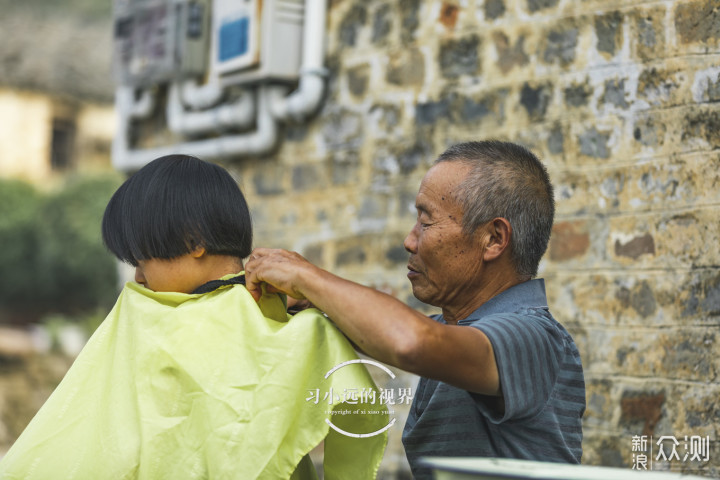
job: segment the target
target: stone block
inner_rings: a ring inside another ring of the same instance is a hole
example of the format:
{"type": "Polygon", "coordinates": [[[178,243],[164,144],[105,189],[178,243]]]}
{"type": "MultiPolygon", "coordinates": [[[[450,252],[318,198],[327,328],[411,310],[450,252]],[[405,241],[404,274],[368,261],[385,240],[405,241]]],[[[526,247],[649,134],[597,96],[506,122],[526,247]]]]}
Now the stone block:
{"type": "Polygon", "coordinates": [[[402,242],[397,245],[389,247],[386,251],[385,258],[390,264],[404,266],[402,265],[406,265],[409,257],[409,254],[402,245],[402,242]]]}
{"type": "Polygon", "coordinates": [[[605,58],[609,59],[616,56],[623,42],[623,15],[617,11],[612,12],[597,16],[594,21],[595,33],[597,40],[596,48],[605,58]]]}
{"type": "MultiPolygon", "coordinates": [[[[453,117],[454,123],[464,124],[491,123],[495,126],[500,126],[506,121],[506,104],[508,100],[509,92],[507,89],[492,90],[494,91],[485,92],[480,96],[476,97],[464,96],[460,99],[461,104],[458,114],[453,117]]],[[[550,100],[543,97],[547,92],[538,93],[537,103],[533,103],[529,100],[530,107],[525,108],[535,108],[534,112],[540,109],[547,109],[547,102],[550,100]]]]}
{"type": "Polygon", "coordinates": [[[527,8],[530,13],[533,13],[546,10],[557,6],[559,1],[560,0],[526,0],[527,8]]]}
{"type": "Polygon", "coordinates": [[[615,243],[615,255],[627,257],[632,259],[636,259],[644,254],[655,255],[655,248],[654,239],[650,234],[646,233],[645,234],[636,236],[624,243],[617,239],[615,243]]]}
{"type": "Polygon", "coordinates": [[[581,257],[587,254],[590,248],[590,235],[588,223],[583,220],[577,220],[575,221],[561,221],[556,223],[553,227],[552,233],[548,249],[550,260],[557,262],[562,262],[581,257]]]}
{"type": "Polygon", "coordinates": [[[616,78],[605,81],[604,90],[600,99],[599,105],[607,104],[619,109],[626,110],[630,107],[630,103],[628,103],[628,93],[626,86],[626,80],[622,78],[616,78]]]}
{"type": "Polygon", "coordinates": [[[299,165],[292,167],[291,180],[293,190],[298,191],[306,191],[325,187],[328,183],[328,179],[326,177],[327,170],[323,165],[313,164],[308,164],[304,165],[299,165]]]}
{"type": "Polygon", "coordinates": [[[440,11],[439,15],[438,20],[443,26],[449,30],[454,30],[457,24],[460,11],[460,8],[456,5],[452,3],[445,1],[440,7],[440,11]]]}
{"type": "Polygon", "coordinates": [[[367,64],[363,64],[352,68],[347,71],[347,81],[348,89],[352,95],[359,98],[363,98],[366,94],[370,78],[370,66],[367,64]]]}
{"type": "Polygon", "coordinates": [[[397,161],[399,168],[400,175],[407,175],[413,172],[420,167],[424,167],[430,164],[434,159],[434,154],[430,146],[419,140],[416,143],[406,148],[401,148],[397,154],[397,161]]]}
{"type": "Polygon", "coordinates": [[[591,127],[578,135],[577,140],[580,153],[586,156],[598,159],[609,159],[611,155],[610,138],[613,133],[605,129],[599,129],[595,127],[591,127]]]}
{"type": "Polygon", "coordinates": [[[358,4],[353,4],[343,18],[337,31],[337,34],[341,45],[349,47],[354,47],[358,43],[358,39],[361,30],[365,25],[367,21],[367,10],[364,3],[360,3],[358,4]]]}
{"type": "Polygon", "coordinates": [[[555,123],[552,129],[548,133],[546,143],[547,149],[551,155],[562,155],[565,151],[565,131],[563,127],[560,123],[555,123]]]}
{"type": "Polygon", "coordinates": [[[342,108],[338,108],[323,116],[322,135],[326,148],[331,151],[338,150],[358,148],[362,143],[364,136],[364,126],[362,116],[347,109],[342,108]]]}
{"type": "Polygon", "coordinates": [[[330,173],[333,185],[348,185],[357,182],[360,166],[359,154],[355,151],[339,151],[333,153],[330,160],[330,173]]]}
{"type": "Polygon", "coordinates": [[[589,104],[593,94],[593,88],[586,79],[585,82],[573,83],[563,88],[563,93],[565,105],[567,107],[585,107],[589,104]]]}
{"type": "Polygon", "coordinates": [[[667,54],[667,48],[665,30],[666,28],[665,23],[667,16],[667,6],[649,7],[645,8],[641,6],[632,11],[629,18],[630,28],[630,43],[631,57],[644,62],[652,59],[661,58],[667,54]]]}
{"type": "Polygon", "coordinates": [[[660,420],[663,414],[663,408],[667,397],[663,391],[633,391],[629,390],[624,392],[620,401],[621,416],[620,421],[633,432],[641,432],[642,435],[650,436],[654,434],[656,425],[660,420]]]}
{"type": "Polygon", "coordinates": [[[680,313],[680,318],[695,318],[699,317],[711,321],[717,321],[716,317],[720,316],[720,274],[713,269],[707,269],[698,271],[691,275],[689,281],[685,284],[681,294],[683,310],[680,313]]]}
{"type": "Polygon", "coordinates": [[[367,255],[365,250],[362,245],[354,245],[343,248],[341,247],[338,252],[335,261],[335,265],[338,267],[343,267],[348,265],[361,264],[365,263],[367,259],[367,255]]]}
{"type": "Polygon", "coordinates": [[[421,0],[399,0],[399,7],[401,22],[401,44],[407,44],[413,42],[420,23],[420,16],[421,0]]]}
{"type": "Polygon", "coordinates": [[[367,121],[368,135],[377,138],[403,138],[405,134],[403,122],[404,118],[403,112],[399,106],[387,103],[379,103],[371,106],[367,121]]]}
{"type": "Polygon", "coordinates": [[[626,147],[625,143],[630,144],[630,140],[625,134],[627,127],[628,117],[610,114],[598,116],[586,115],[584,111],[579,117],[568,119],[564,129],[566,133],[564,158],[566,166],[570,166],[574,169],[582,169],[590,167],[596,168],[613,162],[608,160],[624,152],[626,147]]]}
{"type": "Polygon", "coordinates": [[[525,110],[531,122],[532,121],[540,121],[544,119],[553,96],[553,85],[548,82],[535,85],[525,82],[520,92],[520,103],[525,110]]]}
{"type": "Polygon", "coordinates": [[[679,2],[674,9],[674,24],[680,44],[697,44],[705,47],[709,46],[717,48],[720,41],[720,13],[714,1],[701,0],[703,1],[679,2]]]}
{"type": "Polygon", "coordinates": [[[634,315],[638,316],[644,320],[653,317],[658,311],[658,300],[653,289],[647,280],[641,280],[637,283],[630,286],[620,285],[615,292],[615,298],[619,303],[621,311],[626,312],[632,310],[634,315]]]}
{"type": "Polygon", "coordinates": [[[699,68],[694,74],[692,90],[693,100],[697,103],[716,102],[720,101],[720,68],[713,66],[705,68],[699,68]]]}
{"type": "Polygon", "coordinates": [[[375,44],[382,44],[382,42],[386,41],[391,34],[393,27],[393,12],[391,6],[388,4],[381,4],[375,11],[373,15],[371,41],[375,44]]]}
{"type": "Polygon", "coordinates": [[[415,106],[415,124],[418,126],[423,126],[434,125],[444,119],[449,119],[451,114],[450,101],[448,98],[443,98],[438,100],[419,103],[415,106]]]}
{"type": "Polygon", "coordinates": [[[442,76],[448,79],[454,79],[466,75],[476,75],[480,73],[481,62],[479,57],[480,39],[478,35],[473,34],[465,37],[449,39],[441,42],[438,55],[438,63],[440,72],[442,76]]]}
{"type": "Polygon", "coordinates": [[[514,42],[502,31],[494,31],[491,36],[497,55],[497,66],[504,75],[511,71],[514,67],[523,67],[529,63],[529,57],[525,50],[525,35],[520,35],[514,42]]]}
{"type": "Polygon", "coordinates": [[[390,56],[386,74],[386,81],[391,84],[401,86],[422,86],[425,80],[425,62],[424,57],[420,50],[412,48],[396,52],[390,56]]]}
{"type": "Polygon", "coordinates": [[[357,215],[359,220],[381,220],[385,221],[387,219],[388,205],[388,198],[384,195],[365,195],[363,198],[357,215]]]}
{"type": "Polygon", "coordinates": [[[669,107],[685,103],[684,94],[688,78],[687,71],[687,65],[667,64],[663,67],[649,66],[643,68],[638,77],[637,84],[637,99],[650,107],[669,107]]]}
{"type": "Polygon", "coordinates": [[[586,410],[583,419],[583,427],[586,429],[591,426],[597,426],[604,425],[613,418],[615,407],[614,399],[612,394],[613,384],[610,378],[586,377],[586,410]]]}
{"type": "Polygon", "coordinates": [[[485,19],[493,20],[501,17],[506,13],[506,8],[504,0],[486,0],[483,5],[485,19]]]}
{"type": "Polygon", "coordinates": [[[635,124],[633,130],[633,139],[643,147],[647,147],[650,151],[655,152],[665,144],[665,140],[667,127],[657,115],[650,114],[648,115],[640,115],[635,118],[635,124]]]}
{"type": "Polygon", "coordinates": [[[416,217],[415,201],[418,190],[417,185],[412,187],[407,187],[400,189],[397,193],[397,216],[399,219],[403,219],[407,221],[414,220],[416,217]]]}
{"type": "Polygon", "coordinates": [[[567,67],[575,61],[576,57],[578,43],[579,31],[577,27],[572,25],[562,25],[551,29],[545,33],[545,37],[542,43],[540,56],[545,63],[550,64],[558,64],[563,67],[567,67]]]}
{"type": "Polygon", "coordinates": [[[255,171],[252,177],[252,181],[254,188],[256,194],[261,196],[270,195],[278,195],[285,191],[284,183],[288,170],[276,164],[264,164],[255,171]]]}
{"type": "Polygon", "coordinates": [[[325,249],[324,243],[316,243],[318,244],[309,245],[304,248],[300,253],[310,262],[322,268],[324,267],[325,263],[324,255],[325,249]]]}
{"type": "Polygon", "coordinates": [[[720,147],[720,112],[712,105],[707,107],[702,107],[686,112],[682,120],[682,130],[681,141],[688,147],[695,150],[699,149],[708,150],[715,149],[720,147]]]}
{"type": "Polygon", "coordinates": [[[676,387],[673,392],[674,393],[673,404],[678,406],[672,426],[672,431],[687,435],[710,435],[712,439],[717,441],[719,432],[718,427],[720,423],[720,385],[716,382],[702,382],[706,384],[701,389],[691,385],[684,385],[676,387]]]}

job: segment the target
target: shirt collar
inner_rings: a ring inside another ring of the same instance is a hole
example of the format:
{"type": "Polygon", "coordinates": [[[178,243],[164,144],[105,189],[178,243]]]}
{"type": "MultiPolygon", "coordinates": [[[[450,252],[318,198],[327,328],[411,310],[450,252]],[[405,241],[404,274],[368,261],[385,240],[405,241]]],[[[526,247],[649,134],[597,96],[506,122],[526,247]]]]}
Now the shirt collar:
{"type": "Polygon", "coordinates": [[[486,316],[499,313],[513,313],[525,308],[548,308],[545,287],[544,279],[532,279],[509,288],[493,297],[478,308],[466,318],[458,322],[458,324],[467,324],[486,316]]]}

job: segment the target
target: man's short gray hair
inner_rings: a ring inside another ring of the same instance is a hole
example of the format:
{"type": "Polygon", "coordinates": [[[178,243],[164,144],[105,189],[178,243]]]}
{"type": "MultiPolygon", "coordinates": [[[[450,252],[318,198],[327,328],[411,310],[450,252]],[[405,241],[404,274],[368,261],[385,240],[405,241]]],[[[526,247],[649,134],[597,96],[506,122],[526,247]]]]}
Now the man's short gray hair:
{"type": "Polygon", "coordinates": [[[547,248],[552,228],[555,208],[552,185],[545,167],[539,159],[526,148],[513,143],[491,140],[458,144],[449,148],[439,156],[435,163],[459,161],[471,166],[469,174],[456,190],[455,196],[463,208],[462,226],[465,234],[472,234],[478,228],[495,218],[504,217],[512,226],[511,245],[511,259],[518,275],[536,277],[540,260],[547,248]]]}

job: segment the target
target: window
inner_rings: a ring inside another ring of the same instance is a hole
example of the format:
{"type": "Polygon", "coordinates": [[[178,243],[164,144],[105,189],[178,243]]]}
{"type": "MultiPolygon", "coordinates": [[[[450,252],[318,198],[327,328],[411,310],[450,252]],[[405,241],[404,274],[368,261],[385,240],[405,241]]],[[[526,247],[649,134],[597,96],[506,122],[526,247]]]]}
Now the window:
{"type": "Polygon", "coordinates": [[[51,166],[53,170],[58,171],[68,170],[73,164],[73,158],[76,129],[74,121],[65,119],[55,118],[52,123],[51,156],[51,166]]]}

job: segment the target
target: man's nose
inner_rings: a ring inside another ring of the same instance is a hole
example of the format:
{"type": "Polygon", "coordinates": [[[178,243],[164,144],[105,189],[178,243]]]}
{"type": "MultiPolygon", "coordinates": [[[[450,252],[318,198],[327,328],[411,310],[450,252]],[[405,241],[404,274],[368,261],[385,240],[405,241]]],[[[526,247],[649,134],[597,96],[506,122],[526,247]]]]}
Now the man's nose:
{"type": "Polygon", "coordinates": [[[408,234],[405,239],[403,243],[405,250],[412,254],[416,253],[417,247],[417,236],[416,232],[418,227],[418,223],[416,223],[412,229],[408,234]]]}

